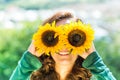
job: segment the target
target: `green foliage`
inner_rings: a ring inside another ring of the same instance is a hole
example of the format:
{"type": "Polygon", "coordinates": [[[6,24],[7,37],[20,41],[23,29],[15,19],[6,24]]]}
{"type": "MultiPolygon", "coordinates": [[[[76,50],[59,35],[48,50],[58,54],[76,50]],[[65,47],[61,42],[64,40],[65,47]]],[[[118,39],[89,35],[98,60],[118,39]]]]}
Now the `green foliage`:
{"type": "Polygon", "coordinates": [[[62,7],[64,6],[74,4],[72,5],[79,3],[92,3],[90,4],[103,3],[107,1],[108,0],[51,0],[53,1],[49,0],[36,0],[32,1],[34,0],[30,0],[26,2],[26,0],[0,0],[0,9],[4,9],[12,5],[20,7],[26,9],[46,9],[62,7]]]}
{"type": "Polygon", "coordinates": [[[18,61],[22,55],[22,54],[26,49],[27,51],[27,48],[29,45],[31,41],[32,36],[35,31],[37,28],[37,26],[33,25],[37,23],[38,22],[23,22],[24,26],[24,28],[17,30],[19,29],[1,29],[0,32],[1,33],[0,36],[0,80],[8,80],[8,79],[11,74],[13,70],[16,66],[18,62],[18,61]]]}
{"type": "Polygon", "coordinates": [[[120,52],[119,48],[120,50],[120,46],[119,44],[118,46],[119,42],[115,41],[119,39],[118,35],[113,35],[110,37],[104,37],[99,40],[97,40],[95,41],[95,45],[97,50],[100,54],[103,59],[104,62],[113,74],[116,78],[118,80],[120,80],[119,71],[120,73],[120,64],[119,60],[120,56],[120,52]]]}

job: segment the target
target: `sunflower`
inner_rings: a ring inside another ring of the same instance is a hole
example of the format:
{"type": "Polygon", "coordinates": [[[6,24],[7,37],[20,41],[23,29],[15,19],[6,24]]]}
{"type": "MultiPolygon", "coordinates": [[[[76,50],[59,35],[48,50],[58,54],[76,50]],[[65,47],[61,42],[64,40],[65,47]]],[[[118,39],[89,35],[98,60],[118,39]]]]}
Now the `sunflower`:
{"type": "Polygon", "coordinates": [[[33,35],[34,44],[36,48],[37,48],[39,53],[44,53],[48,55],[50,54],[48,53],[53,53],[58,52],[58,50],[62,48],[62,43],[61,45],[62,41],[61,39],[63,39],[62,36],[62,32],[60,27],[56,27],[55,24],[55,22],[53,22],[51,26],[51,24],[47,24],[43,26],[39,26],[39,28],[37,32],[33,35]]]}
{"type": "Polygon", "coordinates": [[[71,22],[70,24],[66,24],[64,30],[66,31],[64,33],[66,37],[65,38],[64,43],[66,44],[66,48],[73,51],[71,52],[74,54],[78,53],[76,54],[80,54],[84,52],[86,50],[84,49],[89,49],[91,46],[92,42],[94,39],[94,31],[89,24],[83,24],[83,23],[79,21],[77,22],[71,22]]]}

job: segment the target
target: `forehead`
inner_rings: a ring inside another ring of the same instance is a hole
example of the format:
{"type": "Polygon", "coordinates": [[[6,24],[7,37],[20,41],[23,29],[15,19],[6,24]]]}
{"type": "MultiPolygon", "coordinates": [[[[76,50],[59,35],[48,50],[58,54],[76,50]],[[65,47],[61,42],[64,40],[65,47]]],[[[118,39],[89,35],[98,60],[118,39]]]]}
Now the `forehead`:
{"type": "Polygon", "coordinates": [[[61,25],[68,24],[72,21],[76,21],[76,19],[74,18],[66,18],[64,19],[63,19],[57,22],[56,25],[57,26],[61,25]]]}

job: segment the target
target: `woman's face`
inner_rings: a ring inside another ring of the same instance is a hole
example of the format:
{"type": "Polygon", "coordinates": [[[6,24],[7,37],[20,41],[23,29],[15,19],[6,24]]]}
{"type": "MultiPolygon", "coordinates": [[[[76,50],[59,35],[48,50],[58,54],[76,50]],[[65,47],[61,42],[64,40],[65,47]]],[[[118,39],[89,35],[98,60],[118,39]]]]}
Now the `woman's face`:
{"type": "MultiPolygon", "coordinates": [[[[77,58],[78,55],[72,54],[70,54],[71,52],[65,48],[64,49],[59,51],[59,52],[55,54],[51,54],[51,55],[56,63],[63,64],[69,64],[74,63],[77,58]]],[[[64,19],[56,23],[57,26],[65,24],[69,24],[71,20],[72,19],[64,19]]],[[[73,19],[72,20],[73,22],[73,19]]]]}

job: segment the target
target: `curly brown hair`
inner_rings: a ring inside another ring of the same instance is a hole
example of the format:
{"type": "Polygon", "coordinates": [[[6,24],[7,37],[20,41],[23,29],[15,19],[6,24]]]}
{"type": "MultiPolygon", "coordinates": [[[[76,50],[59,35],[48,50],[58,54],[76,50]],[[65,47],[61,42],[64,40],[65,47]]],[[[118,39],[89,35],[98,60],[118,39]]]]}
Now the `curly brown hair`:
{"type": "MultiPolygon", "coordinates": [[[[34,80],[60,80],[60,76],[55,70],[55,62],[51,56],[52,55],[48,56],[44,54],[42,55],[38,58],[42,64],[42,66],[39,70],[35,71],[31,74],[31,78],[29,79],[34,80]]],[[[90,80],[91,75],[92,76],[91,72],[82,66],[82,63],[84,60],[82,57],[78,56],[71,71],[67,76],[65,80],[90,80]]],[[[56,23],[61,20],[66,19],[73,18],[76,16],[72,16],[74,15],[70,12],[61,11],[63,12],[59,12],[55,14],[51,17],[44,21],[42,25],[45,25],[46,23],[50,23],[50,24],[54,21],[56,21],[56,23]]],[[[76,21],[81,20],[81,19],[76,18],[76,21]]]]}
{"type": "MultiPolygon", "coordinates": [[[[55,70],[55,62],[51,56],[52,55],[48,56],[44,54],[40,57],[39,58],[40,62],[42,63],[42,67],[38,70],[32,73],[31,78],[31,80],[52,80],[50,79],[55,80],[60,80],[60,76],[59,75],[55,70]]],[[[76,60],[74,65],[70,73],[67,75],[66,80],[90,80],[91,75],[90,71],[82,67],[82,63],[84,60],[82,57],[78,56],[77,60],[76,60]]]]}

